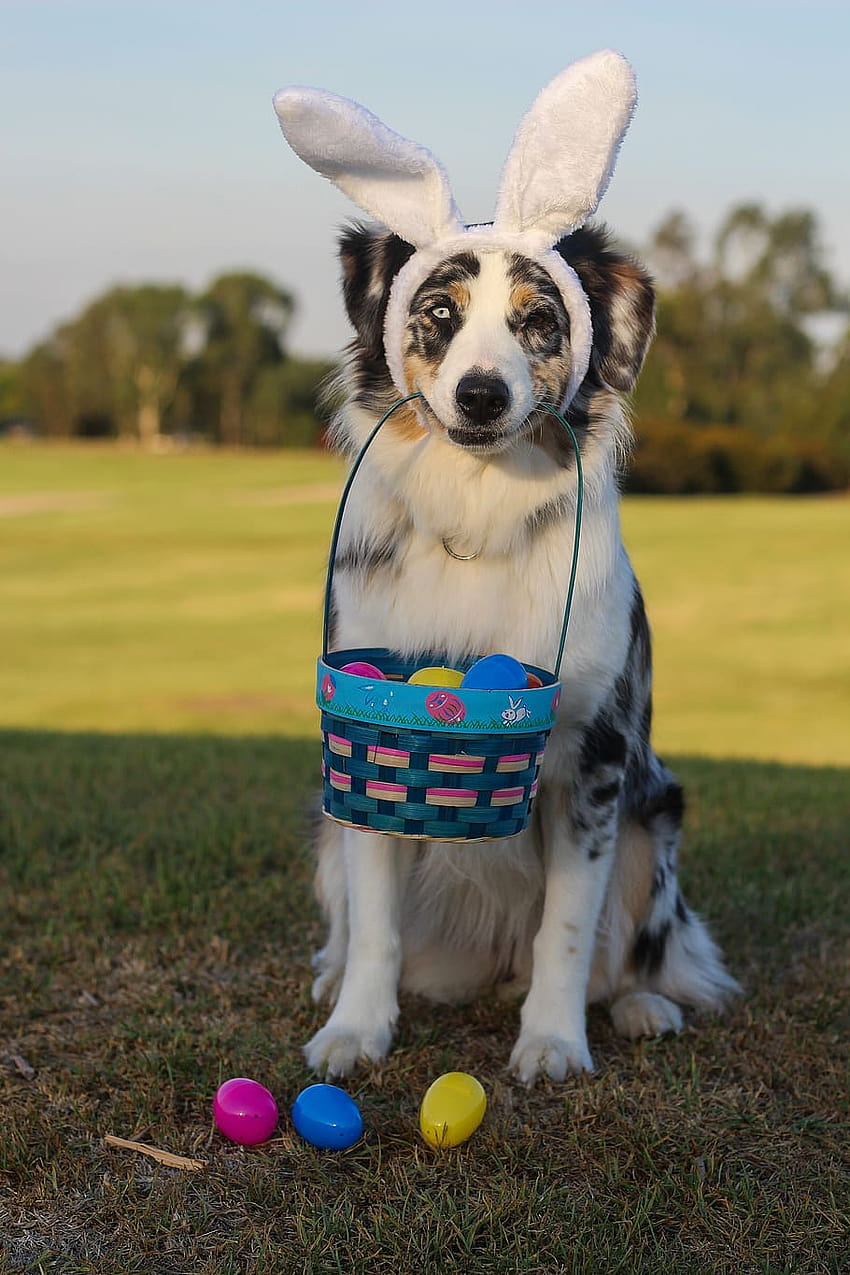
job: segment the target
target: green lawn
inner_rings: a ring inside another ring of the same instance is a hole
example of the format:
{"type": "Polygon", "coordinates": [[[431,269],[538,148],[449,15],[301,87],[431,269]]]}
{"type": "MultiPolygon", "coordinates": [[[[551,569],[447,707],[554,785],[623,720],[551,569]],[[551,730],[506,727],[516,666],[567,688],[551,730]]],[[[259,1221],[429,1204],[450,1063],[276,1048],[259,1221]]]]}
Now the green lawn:
{"type": "MultiPolygon", "coordinates": [[[[324,562],[341,470],[335,461],[304,452],[148,456],[102,448],[0,446],[0,725],[51,729],[309,735],[317,728],[312,699],[324,562]]],[[[646,590],[656,646],[656,739],[662,751],[828,764],[850,764],[850,501],[843,499],[639,500],[625,502],[626,540],[646,590]]]]}
{"type": "Polygon", "coordinates": [[[591,1012],[589,1031],[598,1074],[527,1092],[510,1080],[505,1067],[518,1027],[518,1007],[491,1000],[460,1010],[405,1003],[397,1047],[387,1061],[349,1082],[367,1123],[364,1140],[346,1154],[317,1152],[296,1138],[287,1109],[307,1080],[298,1048],[321,1022],[309,999],[308,956],[319,936],[311,905],[303,805],[316,775],[316,745],[293,739],[91,736],[9,733],[0,737],[0,897],[6,899],[0,943],[0,1270],[69,1275],[208,1275],[292,1272],[450,1275],[739,1273],[836,1275],[847,1270],[848,1160],[848,942],[847,771],[679,759],[690,797],[684,879],[687,894],[710,919],[747,994],[723,1022],[692,1024],[677,1038],[631,1045],[614,1036],[603,1012],[591,1012]],[[415,1116],[425,1088],[438,1074],[456,1068],[477,1074],[489,1095],[488,1115],[470,1143],[438,1156],[419,1139],[415,1116]],[[279,1133],[261,1149],[238,1150],[211,1129],[211,1098],[221,1079],[244,1073],[273,1089],[284,1111],[279,1133]],[[204,1171],[186,1174],[103,1144],[109,1133],[207,1161],[204,1171]]]}
{"type": "Polygon", "coordinates": [[[591,1011],[589,1029],[597,1074],[525,1092],[505,1072],[519,1009],[492,999],[458,1010],[405,1003],[397,1046],[387,1062],[350,1082],[367,1124],[364,1140],[344,1155],[314,1151],[294,1135],[287,1108],[308,1079],[298,1048],[322,1021],[309,999],[309,956],[321,934],[310,896],[309,824],[319,762],[312,685],[324,557],[340,472],[333,462],[309,454],[142,456],[101,449],[0,447],[0,1272],[73,1275],[350,1275],[573,1275],[732,1272],[736,1275],[838,1275],[847,1268],[850,1199],[850,945],[850,769],[847,615],[850,501],[629,501],[626,536],[647,590],[658,655],[658,740],[689,791],[682,878],[689,901],[709,919],[746,994],[724,1020],[690,1024],[678,1038],[630,1045],[614,1036],[603,1012],[591,1011]],[[469,1144],[442,1156],[429,1151],[416,1132],[417,1107],[430,1080],[452,1068],[477,1074],[488,1094],[488,1116],[469,1144]],[[274,1090],[284,1114],[276,1137],[253,1151],[228,1145],[210,1126],[211,1095],[224,1077],[250,1074],[274,1090]],[[202,1172],[185,1173],[103,1144],[109,1133],[207,1161],[202,1172]]]}

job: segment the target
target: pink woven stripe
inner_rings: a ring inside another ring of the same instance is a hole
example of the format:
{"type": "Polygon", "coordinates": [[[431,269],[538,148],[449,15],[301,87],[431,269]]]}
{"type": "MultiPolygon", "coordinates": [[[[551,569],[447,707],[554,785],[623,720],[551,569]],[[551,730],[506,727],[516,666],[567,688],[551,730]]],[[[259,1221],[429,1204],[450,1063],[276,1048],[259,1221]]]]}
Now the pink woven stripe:
{"type": "Polygon", "coordinates": [[[477,801],[477,791],[449,788],[430,788],[426,790],[425,804],[448,807],[468,807],[475,806],[477,801]]]}
{"type": "Polygon", "coordinates": [[[494,790],[491,795],[491,806],[498,807],[513,805],[517,804],[523,800],[525,791],[523,787],[515,787],[494,790]]]}
{"type": "Polygon", "coordinates": [[[533,798],[536,794],[538,790],[539,782],[538,780],[535,780],[531,786],[529,793],[530,798],[533,798]]]}
{"type": "Polygon", "coordinates": [[[352,746],[351,741],[328,732],[327,736],[328,746],[331,752],[341,756],[350,757],[352,753],[352,746]]]}
{"type": "Polygon", "coordinates": [[[541,764],[544,756],[544,752],[540,751],[536,756],[535,763],[538,767],[541,764]]]}
{"type": "Polygon", "coordinates": [[[428,761],[428,769],[450,773],[465,773],[474,774],[483,772],[485,764],[485,758],[463,754],[448,755],[430,754],[428,761]]]}
{"type": "Polygon", "coordinates": [[[375,799],[390,801],[407,801],[407,786],[367,780],[366,785],[366,795],[375,799]]]}
{"type": "Polygon", "coordinates": [[[379,746],[368,746],[367,751],[367,760],[370,764],[389,766],[397,769],[410,767],[410,753],[406,751],[391,749],[379,746]]]}
{"type": "Polygon", "coordinates": [[[351,776],[345,774],[330,768],[330,780],[331,786],[340,791],[347,792],[351,792],[351,776]]]}
{"type": "Polygon", "coordinates": [[[505,773],[525,770],[528,766],[531,757],[530,753],[518,755],[505,755],[500,758],[495,769],[497,773],[505,773]]]}

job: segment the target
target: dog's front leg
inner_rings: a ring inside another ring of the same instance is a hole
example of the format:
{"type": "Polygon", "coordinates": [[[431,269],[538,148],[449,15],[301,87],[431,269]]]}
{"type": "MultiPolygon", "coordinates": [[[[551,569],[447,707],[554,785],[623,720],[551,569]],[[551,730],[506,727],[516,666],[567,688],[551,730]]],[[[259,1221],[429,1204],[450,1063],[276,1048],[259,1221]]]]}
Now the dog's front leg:
{"type": "Polygon", "coordinates": [[[560,1082],[568,1073],[594,1070],[586,1039],[586,996],[598,922],[612,865],[616,837],[619,778],[615,776],[591,790],[602,800],[567,799],[565,789],[540,790],[540,823],[546,867],[544,908],[541,924],[533,945],[532,982],[521,1013],[521,1033],[511,1056],[510,1067],[522,1082],[531,1086],[542,1074],[560,1082]]]}
{"type": "Polygon", "coordinates": [[[348,1074],[360,1060],[379,1061],[387,1054],[398,1013],[397,990],[402,957],[401,920],[404,891],[416,844],[346,828],[343,837],[348,914],[348,944],[345,968],[337,1002],[327,1023],[304,1048],[306,1060],[311,1068],[335,1077],[348,1074]]]}

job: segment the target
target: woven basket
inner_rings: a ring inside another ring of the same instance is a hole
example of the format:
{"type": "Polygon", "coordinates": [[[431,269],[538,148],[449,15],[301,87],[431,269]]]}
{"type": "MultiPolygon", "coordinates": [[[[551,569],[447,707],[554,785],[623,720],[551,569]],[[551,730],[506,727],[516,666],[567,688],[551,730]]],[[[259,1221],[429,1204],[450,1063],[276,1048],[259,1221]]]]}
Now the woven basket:
{"type": "MultiPolygon", "coordinates": [[[[317,666],[317,704],[321,710],[323,810],[334,821],[363,830],[409,838],[463,841],[503,838],[519,834],[528,824],[546,742],[557,713],[562,688],[556,674],[528,664],[524,665],[542,684],[514,691],[442,688],[408,684],[406,679],[419,668],[450,665],[465,673],[472,662],[452,662],[443,652],[430,652],[413,662],[388,649],[375,648],[328,652],[329,621],[336,550],[348,493],[364,455],[387,416],[410,399],[402,399],[380,419],[356,459],[342,495],[333,533],[325,595],[323,651],[317,666]],[[380,667],[387,680],[372,679],[340,671],[355,660],[380,667]]],[[[552,410],[573,438],[579,479],[572,567],[556,668],[560,666],[576,571],[581,508],[581,462],[574,436],[563,418],[552,410]]]]}

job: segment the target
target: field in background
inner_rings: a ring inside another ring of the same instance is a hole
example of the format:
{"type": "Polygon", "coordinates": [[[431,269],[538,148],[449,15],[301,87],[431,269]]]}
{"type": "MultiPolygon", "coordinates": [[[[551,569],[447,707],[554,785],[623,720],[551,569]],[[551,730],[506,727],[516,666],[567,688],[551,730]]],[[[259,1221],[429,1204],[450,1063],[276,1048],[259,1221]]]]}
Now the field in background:
{"type": "MultiPolygon", "coordinates": [[[[0,447],[0,725],[46,729],[312,735],[317,730],[312,698],[325,556],[341,471],[337,461],[309,452],[213,453],[150,456],[97,447],[0,447]]],[[[810,763],[850,763],[850,553],[850,501],[838,498],[794,499],[630,499],[623,510],[627,543],[645,589],[656,645],[656,740],[661,751],[810,763]]]]}

